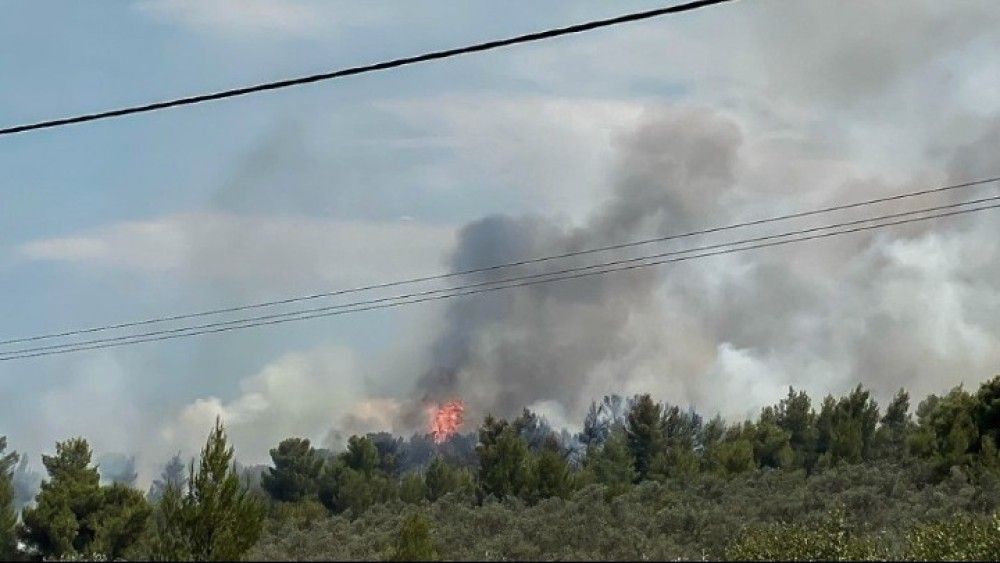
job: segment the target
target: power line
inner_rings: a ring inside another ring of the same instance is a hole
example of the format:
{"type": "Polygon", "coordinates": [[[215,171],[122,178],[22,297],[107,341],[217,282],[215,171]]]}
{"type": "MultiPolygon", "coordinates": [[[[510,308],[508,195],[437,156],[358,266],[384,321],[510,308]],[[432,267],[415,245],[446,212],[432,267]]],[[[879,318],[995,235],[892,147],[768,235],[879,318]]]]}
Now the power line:
{"type": "Polygon", "coordinates": [[[74,336],[223,314],[264,308],[375,290],[440,280],[581,256],[631,248],[771,223],[846,210],[983,185],[1000,181],[1000,176],[903,193],[889,196],[737,223],[641,240],[510,262],[484,267],[418,277],[345,289],[250,304],[148,319],[32,336],[0,340],[0,346],[74,336]]]}
{"type": "Polygon", "coordinates": [[[491,50],[518,44],[533,42],[666,15],[690,11],[733,0],[699,0],[683,4],[563,27],[457,48],[437,51],[371,64],[342,69],[334,71],[193,96],[99,112],[8,127],[0,130],[0,135],[4,135],[55,127],[165,109],[234,97],[389,69],[466,54],[491,50]]]}
{"type": "Polygon", "coordinates": [[[995,197],[858,220],[720,244],[558,271],[467,285],[458,287],[294,312],[206,325],[83,342],[11,351],[0,355],[0,361],[29,358],[166,340],[284,323],[394,307],[514,288],[561,281],[686,261],[830,237],[994,209],[1000,207],[1000,203],[965,209],[953,210],[957,207],[983,202],[1000,200],[1000,195],[995,197]],[[880,223],[885,219],[913,215],[941,209],[954,209],[941,213],[880,223]],[[830,232],[812,234],[823,230],[830,232]],[[680,256],[692,252],[701,253],[680,256]]]}
{"type": "MultiPolygon", "coordinates": [[[[12,356],[0,357],[0,361],[34,357],[158,341],[276,324],[387,308],[489,292],[503,289],[528,286],[635,269],[769,247],[817,239],[940,218],[999,208],[1000,204],[992,205],[884,223],[784,240],[775,241],[737,248],[732,248],[688,256],[620,266],[604,270],[585,272],[551,278],[469,290],[465,291],[360,307],[349,309],[324,312],[292,318],[283,318],[186,333],[142,338],[125,342],[102,342],[97,344],[65,349],[12,356]]],[[[740,244],[740,240],[730,244],[740,244]]],[[[138,338],[142,335],[136,335],[131,338],[138,338]]]]}

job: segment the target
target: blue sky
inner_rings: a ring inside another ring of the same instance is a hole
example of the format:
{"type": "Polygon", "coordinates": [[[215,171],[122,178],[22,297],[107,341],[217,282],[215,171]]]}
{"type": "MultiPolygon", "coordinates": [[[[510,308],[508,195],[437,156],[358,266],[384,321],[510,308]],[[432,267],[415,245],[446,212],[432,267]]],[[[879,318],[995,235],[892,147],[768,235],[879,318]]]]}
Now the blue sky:
{"type": "MultiPolygon", "coordinates": [[[[193,107],[6,137],[0,141],[0,336],[13,337],[280,297],[446,270],[463,225],[494,214],[543,216],[559,228],[588,228],[628,166],[635,134],[662,112],[711,111],[736,124],[742,144],[735,187],[703,207],[750,216],[978,174],[986,176],[997,162],[976,148],[991,132],[1000,106],[997,12],[988,2],[968,1],[952,11],[913,1],[898,18],[890,5],[864,15],[858,6],[819,0],[810,3],[746,2],[570,38],[193,107]],[[970,163],[957,171],[961,146],[970,163]]],[[[10,1],[0,3],[0,124],[14,124],[301,75],[653,7],[660,3],[539,2],[351,2],[192,0],[70,3],[10,1]]],[[[415,307],[203,338],[4,363],[0,429],[17,449],[38,452],[60,438],[84,433],[99,449],[145,453],[150,466],[166,453],[196,444],[213,414],[229,416],[237,444],[258,460],[277,431],[322,439],[329,427],[353,430],[341,417],[383,424],[413,385],[443,324],[444,307],[415,307]],[[326,390],[300,403],[294,395],[315,384],[326,390]]],[[[649,388],[673,399],[732,414],[748,412],[790,383],[824,392],[852,386],[859,378],[862,333],[836,334],[837,344],[744,342],[722,331],[703,329],[703,358],[637,348],[626,365],[595,367],[574,397],[527,396],[554,419],[574,420],[586,395],[649,388]],[[766,384],[742,382],[731,395],[710,400],[703,386],[735,374],[766,374],[766,384]],[[668,381],[651,371],[656,364],[689,371],[668,381]],[[741,386],[758,387],[748,403],[741,386]]],[[[929,364],[951,375],[935,381],[929,373],[869,381],[881,394],[903,383],[922,391],[937,390],[996,366],[997,325],[968,311],[968,303],[994,303],[996,285],[952,287],[969,272],[931,261],[902,268],[911,254],[949,256],[997,225],[984,218],[942,238],[871,239],[856,254],[900,266],[872,273],[834,248],[814,265],[822,273],[852,271],[852,293],[837,296],[846,311],[862,302],[876,311],[860,323],[907,322],[894,307],[899,294],[933,296],[943,309],[905,347],[952,341],[929,364]]],[[[828,311],[832,293],[802,304],[802,323],[854,325],[828,311]]],[[[690,316],[694,301],[676,302],[666,279],[655,325],[690,316]]],[[[815,272],[799,265],[803,286],[816,287],[815,272]]],[[[493,364],[484,357],[476,373],[489,378],[493,364]]],[[[727,278],[707,264],[699,275],[727,278]]],[[[521,331],[524,321],[511,316],[509,326],[521,331]]]]}

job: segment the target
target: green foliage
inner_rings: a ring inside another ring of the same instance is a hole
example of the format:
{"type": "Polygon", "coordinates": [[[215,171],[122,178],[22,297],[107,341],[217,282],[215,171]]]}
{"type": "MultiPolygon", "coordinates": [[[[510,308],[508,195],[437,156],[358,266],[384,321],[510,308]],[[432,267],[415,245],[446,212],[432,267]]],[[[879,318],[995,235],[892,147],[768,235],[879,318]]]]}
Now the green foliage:
{"type": "MultiPolygon", "coordinates": [[[[368,437],[352,436],[349,440],[347,450],[338,456],[334,461],[326,463],[319,475],[318,484],[318,498],[332,513],[349,512],[353,517],[357,517],[374,504],[387,502],[398,497],[400,492],[396,480],[385,471],[386,465],[373,441],[368,437]]],[[[394,458],[389,465],[395,466],[394,458]]]]}
{"type": "MultiPolygon", "coordinates": [[[[558,438],[541,418],[526,409],[513,423],[487,416],[479,430],[474,460],[451,444],[436,446],[425,440],[417,451],[388,433],[353,436],[339,456],[316,452],[306,439],[287,439],[271,451],[273,464],[260,481],[273,503],[241,482],[219,421],[185,480],[176,455],[149,496],[159,499],[152,511],[138,492],[124,486],[101,487],[86,442],[78,438],[57,445],[57,455],[43,458],[50,477],[17,532],[35,556],[55,558],[122,557],[161,560],[200,560],[248,557],[267,559],[644,559],[851,559],[896,558],[997,559],[1000,555],[1000,521],[988,519],[1000,504],[1000,451],[997,425],[1000,379],[994,379],[972,394],[958,387],[943,397],[928,396],[911,419],[908,394],[901,389],[881,414],[870,393],[859,386],[841,398],[827,397],[814,409],[807,393],[791,389],[779,403],[762,409],[756,419],[728,424],[718,416],[704,424],[694,411],[662,406],[647,395],[637,396],[628,408],[592,408],[581,436],[586,454],[558,438]]],[[[17,457],[3,455],[4,440],[0,440],[0,542],[15,523],[4,484],[17,457]]]]}
{"type": "Polygon", "coordinates": [[[733,475],[743,473],[754,469],[758,466],[754,456],[754,441],[755,429],[749,424],[748,426],[736,426],[725,430],[721,439],[714,440],[706,446],[703,465],[711,472],[721,475],[733,475]]]}
{"type": "Polygon", "coordinates": [[[628,446],[634,460],[637,479],[645,479],[649,474],[654,458],[660,453],[664,451],[664,439],[661,421],[661,405],[653,401],[649,394],[636,396],[633,406],[627,416],[626,433],[628,446]]]}
{"type": "Polygon", "coordinates": [[[351,469],[369,475],[373,473],[379,466],[379,453],[374,443],[367,437],[352,436],[349,440],[347,451],[340,456],[344,464],[351,469]]]}
{"type": "Polygon", "coordinates": [[[530,494],[529,500],[534,501],[551,497],[568,498],[573,488],[573,478],[568,464],[561,452],[558,444],[550,438],[543,449],[535,456],[534,465],[534,489],[530,494]]]}
{"type": "Polygon", "coordinates": [[[624,492],[635,480],[637,476],[634,463],[624,431],[620,429],[611,433],[602,446],[593,446],[588,449],[585,467],[594,477],[597,482],[608,487],[612,495],[624,492]]]}
{"type": "Polygon", "coordinates": [[[150,509],[142,494],[124,485],[100,486],[97,468],[91,466],[92,453],[85,439],[75,438],[56,444],[56,456],[42,456],[50,480],[43,482],[34,507],[24,510],[19,536],[33,554],[51,558],[102,556],[108,558],[121,557],[128,548],[138,541],[147,524],[150,509]]]}
{"type": "Polygon", "coordinates": [[[425,474],[426,496],[427,500],[435,502],[447,494],[463,490],[471,490],[473,486],[471,477],[467,471],[451,466],[440,456],[436,456],[431,462],[425,474]]]}
{"type": "Polygon", "coordinates": [[[86,441],[80,437],[56,444],[57,456],[43,456],[43,464],[47,469],[50,479],[43,482],[34,508],[26,509],[22,514],[23,521],[19,534],[23,542],[34,552],[44,557],[59,557],[89,554],[94,535],[90,517],[101,508],[99,477],[96,468],[90,467],[91,451],[86,441]]]}
{"type": "MultiPolygon", "coordinates": [[[[916,523],[941,521],[956,513],[986,517],[1000,502],[1000,480],[984,478],[978,481],[950,479],[937,483],[924,482],[920,466],[874,463],[842,465],[808,475],[804,471],[757,470],[724,478],[709,474],[657,482],[646,481],[610,498],[606,487],[595,483],[573,492],[568,499],[550,498],[531,505],[515,499],[477,504],[459,495],[449,495],[420,509],[432,528],[434,545],[441,560],[659,560],[723,559],[741,532],[792,524],[809,529],[818,528],[840,506],[845,534],[865,546],[875,541],[877,557],[896,558],[905,556],[907,534],[916,523]]],[[[250,556],[255,559],[370,560],[391,558],[402,522],[410,513],[403,502],[394,501],[374,506],[354,519],[341,514],[315,521],[310,528],[291,522],[273,521],[250,556]]]]}
{"type": "Polygon", "coordinates": [[[116,483],[103,490],[103,505],[94,516],[94,534],[93,551],[113,560],[121,558],[140,538],[147,526],[152,509],[141,492],[128,486],[116,483]]]}
{"type": "Polygon", "coordinates": [[[744,531],[726,551],[726,559],[758,561],[762,560],[777,561],[839,561],[882,560],[884,556],[873,539],[861,536],[853,532],[847,525],[842,511],[836,510],[819,523],[812,525],[772,525],[744,531]]]}
{"type": "Polygon", "coordinates": [[[141,542],[134,550],[134,558],[155,561],[188,561],[194,559],[193,550],[185,522],[186,513],[184,492],[175,484],[167,482],[154,509],[149,527],[141,542]]]}
{"type": "Polygon", "coordinates": [[[772,410],[768,408],[763,413],[757,425],[747,427],[747,433],[752,433],[754,437],[753,448],[753,454],[757,465],[761,467],[778,468],[790,467],[793,459],[793,451],[790,444],[791,433],[782,429],[777,423],[772,410]]]}
{"type": "Polygon", "coordinates": [[[976,421],[977,399],[958,386],[943,397],[930,396],[920,404],[917,411],[918,427],[908,440],[910,451],[915,455],[932,461],[939,474],[946,474],[951,467],[969,464],[971,450],[980,444],[979,433],[976,421]]]}
{"type": "MultiPolygon", "coordinates": [[[[358,516],[374,504],[386,502],[397,497],[398,493],[395,481],[377,468],[377,453],[375,459],[364,455],[351,458],[344,454],[334,462],[327,464],[320,482],[320,501],[331,511],[336,513],[349,511],[354,516],[358,516]],[[347,464],[360,461],[360,470],[347,464]]],[[[360,452],[364,451],[364,439],[358,442],[360,452]]]]}
{"type": "Polygon", "coordinates": [[[527,444],[518,434],[515,428],[503,420],[487,416],[479,432],[479,443],[476,448],[479,461],[479,487],[481,495],[485,497],[491,495],[499,499],[509,496],[517,496],[527,491],[532,483],[531,461],[527,444]]]}
{"type": "Polygon", "coordinates": [[[186,493],[182,495],[173,485],[168,487],[158,508],[155,520],[157,540],[150,542],[148,558],[156,560],[189,559],[204,561],[239,560],[256,542],[260,534],[264,515],[264,507],[240,481],[232,462],[234,453],[228,443],[222,423],[218,419],[202,451],[197,469],[191,463],[186,493]]]}
{"type": "Polygon", "coordinates": [[[419,504],[424,500],[427,494],[424,478],[419,473],[412,472],[405,475],[400,482],[399,491],[399,496],[401,501],[411,504],[419,504]]]}
{"type": "Polygon", "coordinates": [[[19,458],[15,452],[5,453],[7,445],[6,436],[0,436],[0,560],[9,560],[14,559],[16,552],[16,534],[15,527],[17,523],[17,517],[14,504],[15,496],[13,481],[13,470],[19,458]]]}
{"type": "Polygon", "coordinates": [[[789,387],[788,395],[780,401],[775,410],[774,420],[778,427],[788,433],[791,456],[790,462],[792,467],[798,468],[811,469],[815,463],[818,434],[816,423],[816,414],[811,408],[811,398],[803,391],[796,392],[793,387],[789,387]]]}
{"type": "Polygon", "coordinates": [[[270,520],[283,523],[289,522],[300,528],[308,528],[327,519],[330,515],[326,507],[316,500],[305,500],[296,502],[277,502],[273,504],[269,513],[270,520]]]}
{"type": "Polygon", "coordinates": [[[281,442],[277,448],[269,450],[274,466],[261,476],[261,486],[275,501],[295,502],[315,497],[319,490],[319,480],[324,461],[311,446],[309,439],[289,438],[281,442]]]}
{"type": "Polygon", "coordinates": [[[698,439],[701,425],[701,419],[691,411],[683,411],[676,405],[665,410],[661,419],[661,427],[664,440],[665,451],[658,452],[653,458],[650,468],[650,474],[658,478],[679,478],[690,477],[700,470],[700,461],[695,451],[695,444],[698,439]]]}
{"type": "Polygon", "coordinates": [[[871,397],[869,391],[865,390],[859,385],[848,395],[836,401],[829,397],[824,401],[822,410],[817,418],[818,440],[818,449],[821,454],[820,463],[825,466],[834,465],[841,462],[856,463],[872,458],[872,450],[879,417],[878,406],[871,397]]]}
{"type": "Polygon", "coordinates": [[[156,503],[161,499],[168,486],[171,486],[179,490],[183,489],[187,481],[186,470],[185,465],[181,458],[179,451],[169,460],[159,478],[152,483],[147,496],[151,502],[156,503]]]}
{"type": "Polygon", "coordinates": [[[990,380],[983,383],[977,393],[976,398],[975,418],[980,433],[990,438],[994,445],[1000,445],[1000,374],[990,380]]]}
{"type": "Polygon", "coordinates": [[[990,519],[965,515],[958,515],[947,520],[917,526],[907,534],[908,549],[905,555],[907,559],[922,561],[952,561],[956,560],[977,561],[995,561],[1000,559],[1000,518],[996,514],[990,519]]]}
{"type": "Polygon", "coordinates": [[[904,389],[900,389],[887,407],[875,436],[875,457],[882,459],[889,459],[899,456],[901,452],[905,452],[907,437],[912,432],[913,423],[909,412],[910,404],[909,395],[904,389]]]}
{"type": "Polygon", "coordinates": [[[391,561],[432,561],[436,559],[437,554],[430,536],[430,528],[426,519],[420,513],[414,513],[404,520],[399,533],[391,561]]]}

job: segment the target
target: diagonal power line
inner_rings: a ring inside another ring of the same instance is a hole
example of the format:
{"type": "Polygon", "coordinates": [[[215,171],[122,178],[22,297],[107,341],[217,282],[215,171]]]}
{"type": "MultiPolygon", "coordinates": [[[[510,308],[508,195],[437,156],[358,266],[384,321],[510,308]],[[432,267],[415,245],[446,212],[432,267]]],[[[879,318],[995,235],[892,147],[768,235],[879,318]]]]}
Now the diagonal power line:
{"type": "Polygon", "coordinates": [[[699,0],[682,4],[599,20],[456,48],[431,52],[387,61],[342,69],[329,72],[294,78],[140,105],[8,127],[0,129],[0,135],[6,135],[148,112],[230,98],[378,71],[484,51],[584,32],[606,27],[689,11],[734,0],[699,0]]]}
{"type": "Polygon", "coordinates": [[[183,314],[163,316],[147,319],[37,335],[0,340],[0,346],[48,340],[163,323],[259,309],[345,295],[490,272],[556,260],[620,250],[715,233],[864,207],[922,196],[974,187],[1000,181],[1000,176],[897,194],[889,196],[787,214],[646,239],[515,261],[483,267],[417,277],[281,299],[183,314]]]}
{"type": "Polygon", "coordinates": [[[1000,207],[1000,196],[970,201],[786,232],[778,234],[587,266],[442,289],[268,316],[112,338],[10,351],[0,355],[0,361],[29,358],[166,340],[236,330],[387,308],[491,292],[504,289],[542,284],[625,271],[813,240],[995,209],[1000,207]],[[990,203],[979,207],[959,208],[979,203],[990,203]],[[913,216],[933,211],[941,211],[930,215],[913,216]]]}

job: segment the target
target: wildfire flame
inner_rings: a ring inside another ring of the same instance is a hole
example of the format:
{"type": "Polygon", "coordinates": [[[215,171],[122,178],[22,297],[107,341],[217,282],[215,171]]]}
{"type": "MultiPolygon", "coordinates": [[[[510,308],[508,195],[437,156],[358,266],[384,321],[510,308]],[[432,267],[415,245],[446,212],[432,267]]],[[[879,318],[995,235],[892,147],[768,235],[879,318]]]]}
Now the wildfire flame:
{"type": "Polygon", "coordinates": [[[430,429],[434,442],[438,444],[444,443],[456,433],[463,422],[465,406],[461,400],[458,399],[449,401],[438,406],[438,408],[431,413],[430,429]]]}

